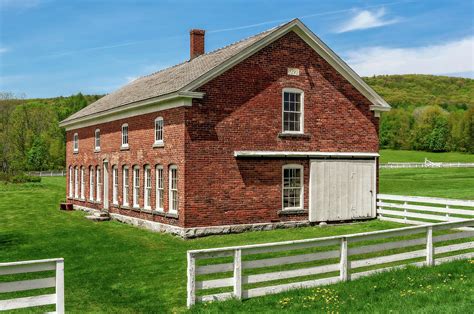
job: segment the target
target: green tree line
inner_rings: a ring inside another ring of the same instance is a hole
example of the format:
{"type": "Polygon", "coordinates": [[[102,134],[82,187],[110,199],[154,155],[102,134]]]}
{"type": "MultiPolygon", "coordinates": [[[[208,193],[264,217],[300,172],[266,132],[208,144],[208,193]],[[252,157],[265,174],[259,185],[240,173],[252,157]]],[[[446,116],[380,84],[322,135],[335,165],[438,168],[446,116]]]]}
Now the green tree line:
{"type": "MultiPolygon", "coordinates": [[[[474,153],[474,80],[469,79],[422,75],[391,75],[363,78],[394,108],[389,112],[382,114],[380,129],[380,143],[382,148],[423,150],[428,151],[457,151],[474,153]]],[[[46,99],[30,99],[9,93],[0,93],[0,172],[15,172],[27,170],[44,170],[63,169],[65,165],[65,130],[58,127],[58,122],[100,98],[100,95],[85,95],[79,94],[68,97],[61,97],[46,99]]]]}

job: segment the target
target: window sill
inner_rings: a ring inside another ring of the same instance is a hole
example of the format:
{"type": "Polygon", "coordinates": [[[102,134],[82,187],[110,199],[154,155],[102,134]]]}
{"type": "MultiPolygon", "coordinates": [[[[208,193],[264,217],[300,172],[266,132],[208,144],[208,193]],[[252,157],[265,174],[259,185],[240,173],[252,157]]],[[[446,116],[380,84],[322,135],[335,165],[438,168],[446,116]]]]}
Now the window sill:
{"type": "Polygon", "coordinates": [[[73,154],[78,154],[80,152],[78,150],[76,151],[77,150],[73,151],[73,154]]]}
{"type": "Polygon", "coordinates": [[[94,153],[98,153],[102,150],[99,149],[94,149],[94,153]]]}
{"type": "Polygon", "coordinates": [[[121,146],[120,149],[122,151],[124,151],[129,150],[129,146],[121,146]]]}
{"type": "Polygon", "coordinates": [[[306,209],[283,209],[278,212],[278,215],[292,215],[303,214],[307,214],[310,212],[306,209]]]}
{"type": "Polygon", "coordinates": [[[164,147],[164,142],[155,142],[152,147],[155,148],[160,148],[164,147]]]}
{"type": "Polygon", "coordinates": [[[278,136],[280,138],[293,138],[310,139],[311,137],[311,135],[303,133],[289,133],[281,132],[283,133],[279,133],[278,136]]]}

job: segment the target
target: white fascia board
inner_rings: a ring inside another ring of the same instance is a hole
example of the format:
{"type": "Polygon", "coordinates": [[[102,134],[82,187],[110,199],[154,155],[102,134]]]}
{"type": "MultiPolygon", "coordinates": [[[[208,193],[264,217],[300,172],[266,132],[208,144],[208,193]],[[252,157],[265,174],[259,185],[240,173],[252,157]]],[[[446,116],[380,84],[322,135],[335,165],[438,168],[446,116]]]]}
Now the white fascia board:
{"type": "Polygon", "coordinates": [[[81,128],[102,123],[111,122],[117,120],[145,114],[185,106],[191,106],[193,97],[199,99],[204,97],[204,93],[196,92],[181,91],[174,93],[125,105],[113,108],[109,110],[67,121],[60,122],[59,127],[65,127],[68,132],[68,130],[81,128]]]}
{"type": "Polygon", "coordinates": [[[201,86],[221,74],[250,56],[291,31],[293,31],[297,34],[311,47],[346,79],[374,105],[370,109],[374,111],[385,111],[378,108],[385,108],[390,111],[390,105],[368,85],[361,79],[359,75],[355,72],[310,30],[300,21],[295,19],[245,49],[238,54],[232,57],[212,70],[206,73],[183,88],[182,90],[191,91],[201,86]]]}
{"type": "Polygon", "coordinates": [[[273,157],[304,158],[309,158],[334,157],[339,158],[343,157],[350,158],[348,157],[363,158],[372,158],[379,157],[379,153],[359,152],[321,152],[309,151],[303,152],[281,151],[235,151],[233,156],[237,158],[241,158],[248,157],[246,158],[269,157],[273,157]]]}

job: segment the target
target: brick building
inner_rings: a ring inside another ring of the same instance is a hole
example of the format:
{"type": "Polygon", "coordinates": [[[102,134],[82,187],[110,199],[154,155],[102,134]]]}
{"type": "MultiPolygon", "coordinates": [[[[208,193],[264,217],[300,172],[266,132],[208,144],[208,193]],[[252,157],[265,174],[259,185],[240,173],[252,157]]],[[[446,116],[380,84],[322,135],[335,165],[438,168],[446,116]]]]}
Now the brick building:
{"type": "Polygon", "coordinates": [[[375,218],[375,199],[377,187],[378,130],[380,113],[391,107],[298,19],[209,53],[204,52],[204,30],[191,30],[190,60],[136,80],[95,102],[60,123],[67,131],[67,199],[78,209],[107,211],[112,218],[158,231],[165,231],[189,237],[215,233],[270,229],[276,227],[306,225],[315,222],[375,218]]]}

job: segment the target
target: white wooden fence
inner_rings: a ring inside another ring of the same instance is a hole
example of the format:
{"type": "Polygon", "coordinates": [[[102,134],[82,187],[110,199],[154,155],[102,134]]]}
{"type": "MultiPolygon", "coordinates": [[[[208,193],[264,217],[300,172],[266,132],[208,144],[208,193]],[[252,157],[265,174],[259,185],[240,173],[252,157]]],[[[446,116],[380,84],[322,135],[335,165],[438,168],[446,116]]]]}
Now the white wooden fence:
{"type": "Polygon", "coordinates": [[[425,162],[392,162],[380,164],[379,167],[383,169],[386,168],[390,169],[395,168],[465,168],[474,167],[474,163],[458,162],[433,162],[425,158],[425,162]]]}
{"type": "Polygon", "coordinates": [[[3,300],[0,300],[0,311],[55,304],[56,306],[56,313],[60,314],[64,313],[64,262],[63,258],[50,259],[27,261],[4,263],[0,263],[0,276],[5,275],[9,275],[38,272],[51,271],[55,271],[55,276],[46,278],[4,282],[0,282],[0,293],[5,293],[23,291],[46,288],[55,288],[55,293],[51,294],[47,294],[3,300]]]}
{"type": "Polygon", "coordinates": [[[474,257],[474,231],[461,231],[457,228],[474,226],[474,219],[469,220],[414,226],[395,229],[331,237],[251,245],[187,251],[187,304],[189,308],[197,302],[229,299],[234,298],[241,299],[277,293],[292,289],[305,288],[345,281],[408,265],[432,265],[456,259],[474,257]],[[298,276],[300,281],[294,281],[298,276]],[[211,289],[211,293],[204,291],[211,289]],[[264,284],[271,282],[269,286],[264,284]]]}
{"type": "Polygon", "coordinates": [[[47,171],[32,171],[28,172],[28,175],[32,176],[49,177],[66,176],[66,171],[64,170],[49,170],[47,171]]]}
{"type": "Polygon", "coordinates": [[[429,222],[452,221],[460,221],[469,218],[474,218],[474,200],[462,200],[439,198],[412,196],[391,195],[383,194],[377,194],[377,213],[379,219],[384,220],[402,223],[417,225],[425,224],[429,222]]]}

